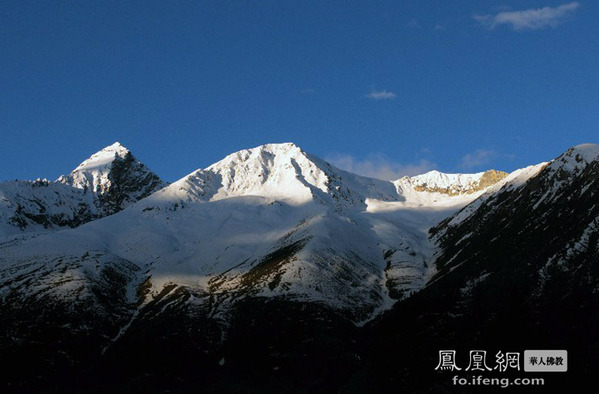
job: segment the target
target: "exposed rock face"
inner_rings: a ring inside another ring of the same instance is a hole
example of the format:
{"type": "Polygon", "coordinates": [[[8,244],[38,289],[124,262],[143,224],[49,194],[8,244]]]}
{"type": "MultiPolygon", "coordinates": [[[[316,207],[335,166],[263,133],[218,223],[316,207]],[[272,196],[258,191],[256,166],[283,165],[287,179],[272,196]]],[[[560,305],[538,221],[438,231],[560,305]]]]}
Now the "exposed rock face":
{"type": "Polygon", "coordinates": [[[476,191],[484,189],[495,184],[503,179],[509,175],[508,173],[500,171],[494,170],[489,170],[485,172],[481,178],[476,191]]]}
{"type": "Polygon", "coordinates": [[[475,193],[483,190],[495,184],[508,176],[508,173],[495,170],[489,170],[483,173],[469,175],[459,174],[442,174],[438,177],[432,177],[428,179],[424,176],[419,176],[411,178],[415,181],[414,189],[419,192],[424,192],[446,194],[452,196],[475,193]],[[458,181],[456,182],[451,179],[452,175],[458,181]]]}

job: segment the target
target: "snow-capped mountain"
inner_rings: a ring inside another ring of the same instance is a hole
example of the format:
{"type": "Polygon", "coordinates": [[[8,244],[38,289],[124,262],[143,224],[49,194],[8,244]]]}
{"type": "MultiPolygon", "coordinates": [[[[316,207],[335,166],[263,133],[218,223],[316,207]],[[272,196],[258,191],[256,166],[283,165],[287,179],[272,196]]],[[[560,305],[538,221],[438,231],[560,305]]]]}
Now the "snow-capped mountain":
{"type": "Polygon", "coordinates": [[[308,154],[292,143],[264,145],[253,149],[239,151],[204,169],[200,169],[185,177],[154,196],[151,200],[170,199],[179,199],[183,201],[214,201],[237,197],[258,196],[272,201],[279,200],[295,205],[317,201],[322,204],[341,209],[353,207],[363,208],[367,198],[375,198],[386,201],[394,201],[400,199],[396,188],[389,182],[358,176],[338,169],[324,161],[308,154]]]}
{"type": "MultiPolygon", "coordinates": [[[[236,300],[249,296],[282,296],[313,302],[322,302],[345,313],[357,322],[370,318],[391,305],[406,294],[420,289],[426,280],[431,249],[426,234],[427,228],[477,196],[469,191],[457,196],[443,195],[443,199],[431,199],[425,204],[419,199],[417,208],[403,189],[393,183],[359,176],[340,170],[290,144],[270,144],[232,154],[216,164],[195,172],[153,194],[122,213],[82,227],[78,230],[26,241],[6,252],[7,260],[48,265],[48,259],[61,259],[64,265],[72,258],[94,251],[98,257],[115,256],[144,270],[144,278],[133,280],[133,284],[146,283],[149,297],[155,297],[168,288],[177,288],[193,297],[196,303],[210,303],[214,313],[225,312],[236,300]]],[[[85,191],[91,190],[100,202],[115,186],[113,172],[120,160],[137,163],[124,148],[116,143],[93,156],[67,177],[59,179],[85,191]]],[[[73,277],[84,277],[86,269],[82,259],[78,269],[83,270],[73,277]]],[[[137,181],[140,171],[125,173],[137,181]]],[[[141,171],[143,179],[154,179],[152,174],[141,171]]],[[[433,194],[414,189],[411,194],[433,194]]]]}
{"type": "MultiPolygon", "coordinates": [[[[269,356],[255,365],[272,370],[287,359],[313,359],[330,376],[334,362],[319,364],[338,353],[343,365],[355,365],[356,326],[384,324],[387,310],[394,329],[420,324],[417,310],[410,321],[393,320],[397,311],[419,302],[423,313],[449,312],[444,309],[455,295],[455,306],[464,305],[481,285],[507,292],[517,273],[540,285],[524,292],[534,297],[554,291],[559,277],[553,273],[573,269],[588,273],[597,250],[597,181],[599,148],[595,145],[577,146],[556,159],[507,174],[492,170],[476,174],[445,174],[434,172],[390,182],[360,176],[341,170],[289,143],[264,145],[232,154],[204,169],[199,169],[167,186],[117,143],[101,151],[56,183],[47,183],[46,189],[64,187],[88,200],[89,212],[115,213],[72,229],[0,242],[0,322],[9,329],[0,344],[17,355],[26,343],[64,344],[65,364],[81,362],[74,344],[83,342],[94,352],[113,361],[128,354],[171,354],[177,360],[184,348],[210,372],[226,364],[245,377],[242,349],[264,346],[269,356]],[[305,341],[316,343],[310,354],[288,348],[305,341]],[[321,338],[347,338],[343,344],[332,345],[321,338]],[[147,341],[161,343],[158,350],[147,349],[147,341]],[[527,270],[519,270],[517,261],[527,261],[527,270]],[[272,343],[275,336],[286,340],[272,343]]],[[[570,283],[582,284],[584,277],[576,273],[570,283]]]]}
{"type": "Polygon", "coordinates": [[[110,215],[119,211],[160,189],[166,185],[160,178],[132,155],[130,151],[119,143],[115,143],[94,154],[82,163],[69,174],[60,177],[56,181],[91,194],[93,198],[93,203],[100,216],[110,215]]]}
{"type": "Polygon", "coordinates": [[[96,153],[82,163],[68,175],[62,176],[55,182],[45,180],[0,182],[0,238],[26,233],[49,232],[64,228],[73,228],[92,220],[104,217],[119,211],[167,185],[133,156],[131,152],[117,142],[96,153]]]}
{"type": "Polygon", "coordinates": [[[472,174],[446,174],[434,170],[421,175],[410,177],[404,177],[394,182],[401,188],[411,188],[419,192],[437,193],[450,195],[471,194],[483,190],[505,178],[508,174],[504,172],[493,170],[472,174]]]}

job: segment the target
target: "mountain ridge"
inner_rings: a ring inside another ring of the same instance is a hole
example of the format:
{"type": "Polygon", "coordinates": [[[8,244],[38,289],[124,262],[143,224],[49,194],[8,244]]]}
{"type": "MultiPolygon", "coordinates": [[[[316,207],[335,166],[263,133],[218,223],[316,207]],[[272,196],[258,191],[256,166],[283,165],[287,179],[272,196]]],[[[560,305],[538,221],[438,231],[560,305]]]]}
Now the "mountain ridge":
{"type": "MultiPolygon", "coordinates": [[[[457,196],[467,193],[475,193],[481,190],[459,183],[460,178],[475,179],[480,174],[444,174],[435,171],[415,177],[405,177],[391,182],[361,176],[336,168],[325,161],[306,153],[294,143],[260,145],[255,148],[238,151],[203,169],[199,169],[175,182],[180,188],[181,200],[221,198],[251,194],[254,187],[254,194],[272,198],[278,196],[285,200],[305,201],[314,197],[326,204],[334,204],[340,209],[358,205],[362,208],[369,197],[384,201],[395,201],[403,199],[405,189],[457,196]],[[276,157],[289,172],[278,171],[274,174],[267,173],[268,161],[276,157]],[[457,184],[453,186],[445,180],[441,187],[431,179],[430,174],[436,174],[436,178],[447,178],[456,175],[457,184]],[[234,173],[241,168],[246,174],[245,179],[234,173]],[[252,159],[262,160],[262,163],[248,163],[252,159]],[[428,189],[423,183],[433,184],[428,189]],[[350,189],[346,184],[350,180],[350,189]]],[[[152,194],[168,185],[142,163],[122,144],[115,142],[90,156],[68,174],[60,176],[55,182],[43,181],[44,186],[61,190],[58,194],[69,195],[74,207],[66,214],[61,207],[56,214],[52,212],[59,202],[43,194],[37,195],[42,181],[19,181],[23,185],[30,183],[30,191],[24,191],[25,186],[18,187],[10,186],[10,182],[0,182],[4,213],[0,214],[0,218],[5,217],[0,224],[0,236],[24,232],[47,231],[67,227],[75,227],[83,223],[113,214],[152,194]],[[73,191],[53,185],[59,183],[72,187],[73,191]],[[20,195],[15,195],[15,189],[22,190],[20,195]]],[[[429,203],[427,197],[418,203],[429,203]]],[[[70,205],[65,202],[60,202],[61,206],[70,205]]]]}
{"type": "MultiPolygon", "coordinates": [[[[237,152],[205,169],[198,170],[115,213],[71,229],[0,240],[0,327],[0,347],[19,360],[24,349],[45,348],[46,359],[76,368],[77,362],[94,370],[87,359],[129,370],[141,362],[143,371],[162,372],[142,361],[165,357],[183,370],[182,359],[200,362],[214,392],[235,386],[226,376],[234,376],[258,389],[275,377],[273,368],[281,366],[280,376],[296,380],[293,365],[303,365],[300,373],[319,376],[319,384],[365,388],[348,376],[362,368],[386,389],[387,377],[378,374],[391,368],[410,369],[403,364],[380,365],[379,353],[385,353],[387,337],[392,338],[391,345],[413,349],[426,343],[426,333],[435,326],[434,343],[442,347],[442,322],[457,328],[477,317],[464,306],[487,313],[485,323],[508,330],[493,318],[495,312],[502,316],[531,307],[533,317],[517,314],[532,325],[552,319],[542,297],[547,296],[563,316],[581,293],[587,309],[594,305],[598,230],[596,180],[599,173],[599,145],[578,145],[551,161],[512,172],[486,188],[469,192],[485,173],[458,178],[462,195],[418,190],[418,180],[444,187],[453,178],[436,172],[413,180],[381,181],[344,172],[290,144],[272,144],[237,152]],[[563,304],[557,287],[564,282],[574,298],[563,304]],[[70,345],[82,343],[89,349],[83,353],[70,345]],[[314,363],[319,366],[318,373],[303,368],[314,363]],[[490,304],[478,305],[476,300],[482,295],[490,304]],[[509,309],[496,294],[506,294],[509,309]],[[68,356],[53,355],[57,346],[68,356]],[[260,361],[249,363],[250,353],[260,361]],[[380,366],[374,373],[367,365],[380,366]]],[[[47,183],[36,188],[67,187],[64,183],[47,183]]],[[[473,326],[472,337],[484,336],[481,326],[473,326]]],[[[451,329],[447,335],[462,340],[460,331],[451,329]]],[[[69,188],[78,195],[86,195],[82,189],[69,188]]],[[[51,371],[43,357],[38,361],[51,371]]],[[[193,373],[185,378],[195,382],[193,373]]]]}
{"type": "MultiPolygon", "coordinates": [[[[176,282],[201,304],[211,295],[213,308],[230,308],[231,301],[257,295],[284,296],[326,303],[348,314],[355,322],[366,321],[409,293],[423,287],[428,269],[426,261],[431,253],[423,223],[431,224],[476,198],[477,194],[471,193],[450,196],[434,193],[435,199],[425,200],[430,193],[411,191],[425,197],[416,204],[393,182],[363,177],[343,171],[289,143],[264,145],[234,153],[207,168],[198,170],[138,201],[116,215],[95,204],[105,217],[75,231],[23,241],[23,246],[11,248],[12,257],[24,261],[45,260],[44,253],[62,248],[66,256],[78,256],[88,250],[101,251],[99,256],[112,255],[149,271],[148,277],[136,279],[135,283],[148,280],[153,298],[176,282]],[[357,299],[365,305],[356,308],[357,299]],[[431,212],[425,207],[437,207],[431,212]]],[[[112,189],[110,170],[131,154],[123,145],[116,143],[91,156],[61,181],[87,194],[94,192],[101,197],[112,189]]],[[[145,166],[138,164],[137,169],[145,170],[145,166]]]]}

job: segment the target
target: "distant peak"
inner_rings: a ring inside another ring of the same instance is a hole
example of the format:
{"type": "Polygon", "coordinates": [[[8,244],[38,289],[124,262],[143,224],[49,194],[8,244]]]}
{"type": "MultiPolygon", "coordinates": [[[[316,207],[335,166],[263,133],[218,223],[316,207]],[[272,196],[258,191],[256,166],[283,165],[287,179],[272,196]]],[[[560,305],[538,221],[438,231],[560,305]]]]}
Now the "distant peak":
{"type": "Polygon", "coordinates": [[[401,178],[398,182],[406,182],[412,186],[417,192],[428,192],[452,195],[469,194],[480,191],[498,182],[507,176],[507,173],[495,170],[490,170],[483,172],[471,174],[463,174],[459,173],[451,174],[441,172],[434,170],[418,176],[401,178]]]}
{"type": "Polygon", "coordinates": [[[178,198],[202,201],[212,201],[235,197],[246,196],[263,197],[276,200],[284,200],[293,204],[311,201],[332,205],[336,209],[345,209],[349,207],[364,206],[366,198],[372,198],[384,201],[396,201],[398,197],[396,188],[391,182],[358,176],[333,167],[325,161],[304,151],[293,142],[265,144],[233,153],[206,168],[193,173],[171,185],[166,192],[178,198]]]}
{"type": "Polygon", "coordinates": [[[478,173],[446,173],[436,170],[432,170],[423,174],[414,176],[410,178],[415,178],[435,176],[457,177],[460,176],[468,176],[468,177],[472,176],[477,177],[475,176],[480,176],[483,174],[482,172],[478,173]]]}
{"type": "Polygon", "coordinates": [[[130,151],[117,141],[92,155],[67,175],[60,176],[57,181],[75,188],[93,192],[93,204],[100,215],[108,215],[119,211],[165,186],[163,181],[132,155],[130,151]]]}
{"type": "Polygon", "coordinates": [[[283,143],[269,143],[261,145],[261,146],[266,147],[279,147],[283,148],[288,147],[297,147],[297,145],[295,143],[291,142],[287,142],[283,143]]]}
{"type": "Polygon", "coordinates": [[[419,176],[436,175],[440,175],[445,174],[437,170],[432,170],[420,175],[416,175],[419,176]]]}
{"type": "Polygon", "coordinates": [[[263,150],[270,151],[274,153],[278,152],[299,151],[303,151],[297,145],[291,142],[286,142],[288,143],[275,143],[265,144],[249,150],[263,150]]]}
{"type": "Polygon", "coordinates": [[[252,151],[257,150],[278,151],[301,150],[295,143],[290,142],[287,142],[283,143],[269,143],[257,146],[253,148],[248,149],[246,150],[252,151]]]}
{"type": "Polygon", "coordinates": [[[237,165],[251,161],[257,161],[268,167],[274,164],[273,158],[277,157],[281,160],[286,160],[283,158],[297,158],[302,156],[306,156],[304,152],[298,146],[293,143],[273,143],[261,145],[253,148],[238,151],[227,156],[223,159],[207,168],[207,170],[219,167],[224,165],[228,166],[237,165]]]}
{"type": "Polygon", "coordinates": [[[102,149],[100,152],[118,152],[116,153],[124,152],[128,152],[130,151],[119,142],[118,141],[102,149]]]}

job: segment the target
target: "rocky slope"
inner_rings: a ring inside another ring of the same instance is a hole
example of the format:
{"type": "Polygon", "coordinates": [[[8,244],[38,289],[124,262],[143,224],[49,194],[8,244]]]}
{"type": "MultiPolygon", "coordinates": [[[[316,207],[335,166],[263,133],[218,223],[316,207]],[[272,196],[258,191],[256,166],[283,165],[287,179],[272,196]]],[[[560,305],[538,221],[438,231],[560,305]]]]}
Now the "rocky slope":
{"type": "Polygon", "coordinates": [[[489,377],[541,377],[555,389],[568,390],[574,385],[590,384],[592,371],[599,365],[599,342],[595,336],[599,326],[596,311],[599,306],[599,194],[599,145],[585,144],[573,148],[549,163],[544,163],[510,175],[508,182],[493,188],[475,202],[431,229],[432,239],[437,245],[434,261],[437,271],[424,289],[375,323],[367,361],[347,386],[355,390],[367,387],[382,391],[399,385],[412,392],[476,392],[475,387],[455,387],[451,381],[451,375],[433,371],[438,362],[438,350],[453,349],[462,355],[458,362],[468,364],[468,351],[483,348],[492,355],[499,350],[522,352],[527,349],[566,349],[571,362],[568,374],[489,374],[489,377]],[[383,355],[390,353],[397,355],[388,363],[381,362],[383,355]]]}

